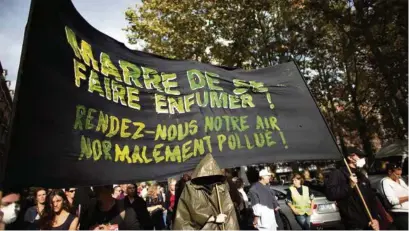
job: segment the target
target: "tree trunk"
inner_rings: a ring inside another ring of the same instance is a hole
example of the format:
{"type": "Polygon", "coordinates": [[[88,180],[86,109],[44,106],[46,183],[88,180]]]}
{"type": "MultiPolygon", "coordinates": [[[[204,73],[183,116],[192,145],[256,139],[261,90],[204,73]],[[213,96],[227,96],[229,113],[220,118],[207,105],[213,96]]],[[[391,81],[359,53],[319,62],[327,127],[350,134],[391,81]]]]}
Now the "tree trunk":
{"type": "Polygon", "coordinates": [[[371,158],[373,155],[372,145],[370,139],[368,132],[368,128],[367,127],[366,122],[360,110],[359,105],[357,98],[357,92],[356,92],[358,88],[357,76],[355,79],[355,89],[352,85],[352,82],[350,70],[349,70],[347,62],[345,60],[345,64],[344,62],[347,77],[347,81],[348,87],[350,90],[353,106],[354,107],[353,111],[355,116],[355,120],[357,124],[358,133],[363,145],[364,152],[371,158]]]}
{"type": "Polygon", "coordinates": [[[340,146],[342,153],[346,153],[346,149],[344,137],[342,133],[342,130],[337,122],[336,115],[336,111],[335,104],[333,98],[333,96],[329,87],[330,85],[328,77],[328,74],[325,73],[325,70],[318,68],[318,73],[324,84],[324,89],[322,89],[326,92],[325,94],[330,103],[330,107],[328,107],[328,109],[330,116],[330,127],[336,140],[337,140],[337,136],[340,142],[340,146]]]}

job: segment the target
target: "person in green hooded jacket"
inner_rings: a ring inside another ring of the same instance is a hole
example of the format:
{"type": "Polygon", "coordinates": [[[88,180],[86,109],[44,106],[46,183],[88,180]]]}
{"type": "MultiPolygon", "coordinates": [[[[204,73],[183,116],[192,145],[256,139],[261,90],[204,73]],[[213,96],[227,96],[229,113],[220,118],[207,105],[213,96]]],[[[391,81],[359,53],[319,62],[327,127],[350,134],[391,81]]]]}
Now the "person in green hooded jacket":
{"type": "Polygon", "coordinates": [[[173,229],[177,230],[239,230],[239,227],[234,206],[229,194],[229,188],[224,175],[211,154],[207,154],[200,162],[192,174],[192,180],[187,182],[179,199],[174,222],[173,229]]]}

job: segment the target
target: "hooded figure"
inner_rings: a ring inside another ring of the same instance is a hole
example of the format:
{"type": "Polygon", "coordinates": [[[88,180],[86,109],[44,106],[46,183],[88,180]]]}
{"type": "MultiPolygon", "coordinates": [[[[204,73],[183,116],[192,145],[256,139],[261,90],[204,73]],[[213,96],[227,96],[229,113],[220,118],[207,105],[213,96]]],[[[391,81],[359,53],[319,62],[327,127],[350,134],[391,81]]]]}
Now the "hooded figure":
{"type": "Polygon", "coordinates": [[[224,230],[239,230],[239,227],[233,203],[230,197],[228,184],[219,167],[211,154],[207,154],[200,162],[192,175],[192,180],[187,182],[179,200],[173,228],[175,230],[222,230],[223,219],[224,221],[224,230]],[[219,199],[221,204],[222,211],[220,211],[219,203],[219,199]],[[217,197],[217,190],[219,194],[219,198],[217,197]]]}

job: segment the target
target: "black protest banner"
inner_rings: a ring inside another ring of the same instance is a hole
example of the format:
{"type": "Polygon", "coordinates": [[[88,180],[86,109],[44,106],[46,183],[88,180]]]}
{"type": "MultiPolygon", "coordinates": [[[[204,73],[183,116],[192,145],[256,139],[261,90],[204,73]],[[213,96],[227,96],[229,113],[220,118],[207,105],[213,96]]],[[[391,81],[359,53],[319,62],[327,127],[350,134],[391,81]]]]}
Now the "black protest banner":
{"type": "Polygon", "coordinates": [[[5,180],[6,184],[23,186],[38,185],[53,187],[108,184],[139,180],[162,178],[193,169],[206,153],[212,153],[222,168],[251,164],[284,161],[323,159],[338,159],[339,153],[328,129],[295,64],[289,63],[252,71],[232,70],[193,61],[172,60],[146,53],[129,50],[124,45],[97,31],[83,19],[68,0],[47,2],[34,0],[32,4],[32,14],[28,25],[19,83],[18,95],[5,180]]]}

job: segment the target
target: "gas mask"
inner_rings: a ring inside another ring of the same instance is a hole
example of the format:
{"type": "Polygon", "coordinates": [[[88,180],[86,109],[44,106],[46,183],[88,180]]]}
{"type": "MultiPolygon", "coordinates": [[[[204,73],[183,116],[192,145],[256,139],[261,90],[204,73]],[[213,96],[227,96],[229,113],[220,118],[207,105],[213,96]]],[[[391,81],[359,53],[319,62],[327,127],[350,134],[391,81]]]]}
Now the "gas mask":
{"type": "Polygon", "coordinates": [[[361,158],[356,161],[356,166],[359,168],[361,168],[365,166],[366,162],[365,158],[361,158]]]}
{"type": "Polygon", "coordinates": [[[18,204],[14,203],[12,203],[8,205],[1,208],[1,212],[2,211],[4,215],[3,216],[3,222],[6,224],[10,224],[16,221],[18,213],[20,208],[18,204]]]}

